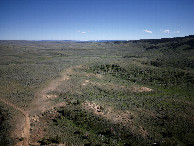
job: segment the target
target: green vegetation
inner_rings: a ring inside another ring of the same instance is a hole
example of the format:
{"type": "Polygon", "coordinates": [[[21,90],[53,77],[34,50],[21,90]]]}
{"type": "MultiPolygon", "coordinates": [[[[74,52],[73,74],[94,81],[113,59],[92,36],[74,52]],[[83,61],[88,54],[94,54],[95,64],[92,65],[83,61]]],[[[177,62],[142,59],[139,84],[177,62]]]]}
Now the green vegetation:
{"type": "Polygon", "coordinates": [[[0,104],[0,129],[1,133],[0,138],[0,145],[9,145],[13,144],[12,138],[11,140],[9,133],[10,135],[10,129],[9,131],[11,124],[10,125],[10,121],[9,117],[10,119],[9,113],[10,115],[10,111],[7,110],[9,109],[7,109],[0,104]]]}
{"type": "MultiPolygon", "coordinates": [[[[67,105],[56,109],[54,118],[50,118],[53,112],[46,111],[40,119],[40,122],[46,120],[48,125],[45,129],[45,136],[38,142],[43,145],[50,144],[59,144],[61,143],[79,145],[148,145],[156,144],[163,145],[185,145],[194,144],[194,123],[193,125],[194,101],[194,37],[190,37],[155,40],[146,40],[122,42],[66,42],[60,41],[56,42],[44,41],[0,41],[0,96],[26,109],[30,107],[31,103],[39,90],[68,69],[73,69],[67,73],[68,79],[63,81],[56,90],[49,94],[57,96],[51,100],[53,105],[63,102],[67,105]]],[[[1,139],[7,134],[4,130],[1,139]]]]}
{"type": "MultiPolygon", "coordinates": [[[[60,139],[65,138],[62,140],[70,140],[68,141],[74,144],[80,144],[103,145],[113,145],[122,144],[120,145],[127,144],[131,144],[131,142],[136,141],[137,141],[135,135],[133,135],[131,131],[123,126],[116,124],[111,124],[111,122],[102,118],[103,117],[93,115],[93,114],[82,109],[78,106],[69,106],[58,111],[61,113],[59,117],[54,120],[57,126],[64,128],[61,130],[65,131],[69,131],[71,133],[69,133],[64,136],[61,135],[60,139]]],[[[139,144],[141,143],[140,141],[139,144]]]]}

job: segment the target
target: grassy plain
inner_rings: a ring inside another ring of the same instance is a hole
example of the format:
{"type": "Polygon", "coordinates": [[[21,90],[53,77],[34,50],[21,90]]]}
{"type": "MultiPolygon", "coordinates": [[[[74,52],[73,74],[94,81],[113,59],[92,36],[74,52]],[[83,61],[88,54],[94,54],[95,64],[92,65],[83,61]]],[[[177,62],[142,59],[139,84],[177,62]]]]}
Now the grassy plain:
{"type": "MultiPolygon", "coordinates": [[[[75,42],[53,41],[0,41],[0,98],[5,99],[21,108],[29,113],[30,119],[30,145],[68,144],[79,145],[152,145],[156,144],[161,145],[185,145],[194,144],[194,55],[194,37],[154,40],[147,40],[120,42],[75,42]]],[[[17,144],[24,139],[21,133],[23,125],[17,123],[23,118],[16,110],[0,102],[0,124],[1,131],[0,144],[7,145],[17,144]]]]}

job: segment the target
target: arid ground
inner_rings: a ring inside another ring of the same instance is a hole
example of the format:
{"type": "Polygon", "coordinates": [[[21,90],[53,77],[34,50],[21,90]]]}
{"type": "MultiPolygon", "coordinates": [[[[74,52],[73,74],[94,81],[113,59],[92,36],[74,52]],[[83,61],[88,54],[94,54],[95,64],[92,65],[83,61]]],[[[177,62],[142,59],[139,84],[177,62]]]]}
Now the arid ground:
{"type": "Polygon", "coordinates": [[[0,145],[14,145],[18,146],[37,145],[155,145],[185,145],[194,144],[194,54],[194,36],[170,39],[153,40],[102,42],[83,42],[43,41],[0,41],[0,126],[1,132],[0,141],[0,145]]]}

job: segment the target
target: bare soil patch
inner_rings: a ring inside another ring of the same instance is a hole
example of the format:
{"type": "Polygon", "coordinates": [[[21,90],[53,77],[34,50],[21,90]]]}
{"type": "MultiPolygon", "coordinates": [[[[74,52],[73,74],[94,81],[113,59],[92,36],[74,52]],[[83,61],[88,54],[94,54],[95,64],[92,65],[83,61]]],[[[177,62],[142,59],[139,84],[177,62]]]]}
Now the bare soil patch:
{"type": "Polygon", "coordinates": [[[30,110],[30,114],[33,116],[33,115],[37,115],[46,111],[53,107],[52,103],[51,105],[50,99],[57,98],[57,95],[54,94],[50,94],[51,92],[59,90],[58,87],[64,82],[70,79],[70,76],[68,76],[72,73],[72,69],[74,68],[68,68],[63,72],[61,73],[61,77],[56,79],[52,81],[41,90],[35,95],[35,99],[32,103],[31,105],[32,105],[30,110]]]}
{"type": "Polygon", "coordinates": [[[131,129],[133,133],[137,133],[145,137],[149,134],[148,133],[143,127],[144,126],[139,125],[139,126],[136,124],[134,120],[137,116],[138,115],[134,112],[128,111],[116,110],[110,107],[109,107],[105,109],[99,105],[95,103],[87,102],[86,102],[82,104],[83,108],[91,112],[91,110],[94,114],[99,115],[109,120],[114,123],[121,124],[131,129]]]}
{"type": "Polygon", "coordinates": [[[148,92],[153,91],[151,88],[145,87],[132,87],[132,91],[135,92],[148,92]]]}
{"type": "Polygon", "coordinates": [[[87,102],[83,104],[83,107],[86,109],[91,111],[92,110],[94,114],[104,116],[102,117],[106,118],[114,123],[118,123],[122,124],[121,123],[125,125],[125,126],[129,125],[128,126],[132,124],[133,122],[133,120],[131,119],[135,118],[135,114],[129,111],[123,111],[119,110],[115,111],[116,110],[112,111],[114,110],[110,107],[109,107],[105,109],[99,105],[98,105],[95,103],[94,103],[87,102]]]}
{"type": "Polygon", "coordinates": [[[29,144],[30,130],[30,124],[29,113],[26,111],[25,111],[19,107],[12,103],[7,101],[4,99],[0,99],[0,101],[8,105],[9,106],[10,106],[16,110],[20,111],[25,117],[25,124],[23,126],[23,131],[22,133],[23,141],[16,144],[17,146],[22,145],[28,146],[29,144]]]}
{"type": "Polygon", "coordinates": [[[94,84],[92,85],[98,86],[104,88],[108,90],[113,90],[111,89],[116,90],[125,90],[129,92],[149,92],[153,91],[153,89],[146,87],[142,87],[133,85],[129,87],[121,86],[114,84],[110,83],[106,84],[105,83],[93,82],[88,80],[84,80],[86,81],[81,84],[84,86],[85,86],[89,84],[94,84]]]}
{"type": "Polygon", "coordinates": [[[52,105],[54,104],[50,101],[53,99],[58,98],[59,97],[55,94],[52,94],[52,92],[56,91],[60,91],[59,86],[63,84],[66,81],[70,79],[70,75],[74,74],[73,73],[73,69],[75,68],[79,68],[81,66],[78,66],[74,67],[68,68],[65,70],[59,75],[61,75],[60,78],[53,80],[49,83],[43,88],[36,93],[35,98],[31,105],[29,112],[31,116],[31,121],[33,126],[31,129],[31,140],[32,144],[40,145],[38,141],[42,139],[45,135],[44,129],[46,128],[47,122],[44,120],[40,120],[42,116],[42,114],[46,112],[47,110],[51,114],[55,109],[56,108],[65,106],[67,104],[64,102],[59,103],[52,105]]]}

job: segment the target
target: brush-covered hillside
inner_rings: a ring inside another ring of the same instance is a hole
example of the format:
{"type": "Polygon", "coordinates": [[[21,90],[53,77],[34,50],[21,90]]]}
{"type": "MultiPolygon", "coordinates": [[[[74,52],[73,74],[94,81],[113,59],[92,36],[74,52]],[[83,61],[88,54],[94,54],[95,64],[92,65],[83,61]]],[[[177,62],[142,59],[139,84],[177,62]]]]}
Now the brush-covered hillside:
{"type": "Polygon", "coordinates": [[[0,41],[0,145],[57,145],[61,144],[68,145],[174,145],[190,145],[194,144],[194,36],[186,36],[188,37],[161,39],[129,41],[85,42],[57,41],[0,41]]]}

